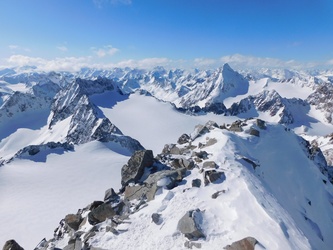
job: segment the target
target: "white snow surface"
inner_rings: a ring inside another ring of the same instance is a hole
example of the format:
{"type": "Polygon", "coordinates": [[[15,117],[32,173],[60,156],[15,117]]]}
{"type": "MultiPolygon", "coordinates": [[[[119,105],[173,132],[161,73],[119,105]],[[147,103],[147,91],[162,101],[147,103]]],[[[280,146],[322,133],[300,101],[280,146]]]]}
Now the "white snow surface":
{"type": "Polygon", "coordinates": [[[180,136],[184,133],[191,133],[196,125],[200,124],[204,124],[210,120],[214,120],[219,124],[230,123],[236,120],[238,117],[228,117],[209,113],[206,115],[187,115],[176,111],[171,104],[159,101],[153,97],[141,95],[139,93],[135,93],[129,96],[129,99],[123,100],[113,105],[107,105],[108,101],[113,102],[111,97],[114,93],[110,92],[105,94],[96,95],[92,98],[104,113],[123,133],[136,139],[147,149],[152,149],[156,155],[161,152],[165,144],[171,143],[175,143],[180,136]]]}
{"type": "Polygon", "coordinates": [[[98,142],[92,142],[76,147],[74,152],[66,152],[62,155],[54,154],[49,154],[44,162],[36,162],[29,160],[16,160],[0,168],[0,198],[1,202],[0,211],[0,245],[4,245],[5,241],[10,239],[14,239],[22,246],[26,249],[33,249],[44,237],[49,238],[53,237],[53,232],[62,218],[67,214],[72,213],[76,213],[78,209],[84,207],[95,200],[103,200],[105,190],[112,187],[117,191],[120,187],[120,173],[121,167],[127,162],[128,157],[115,153],[109,149],[112,145],[105,144],[98,142]]]}

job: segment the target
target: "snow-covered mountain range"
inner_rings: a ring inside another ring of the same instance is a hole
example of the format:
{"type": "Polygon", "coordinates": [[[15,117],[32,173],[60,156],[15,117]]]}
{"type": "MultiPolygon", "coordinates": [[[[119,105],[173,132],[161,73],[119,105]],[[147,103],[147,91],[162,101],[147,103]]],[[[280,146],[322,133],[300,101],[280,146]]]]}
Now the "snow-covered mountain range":
{"type": "MultiPolygon", "coordinates": [[[[179,249],[193,248],[216,249],[331,249],[333,220],[333,71],[304,71],[265,69],[237,72],[226,64],[215,70],[167,70],[159,66],[152,71],[126,68],[107,70],[83,69],[78,73],[58,72],[37,72],[18,69],[5,69],[0,71],[0,189],[2,228],[0,232],[0,244],[14,237],[25,249],[75,249],[179,249]],[[105,190],[107,190],[104,200],[97,202],[105,190]],[[52,232],[60,220],[60,225],[52,232]]],[[[8,247],[16,242],[7,242],[8,247]]]]}

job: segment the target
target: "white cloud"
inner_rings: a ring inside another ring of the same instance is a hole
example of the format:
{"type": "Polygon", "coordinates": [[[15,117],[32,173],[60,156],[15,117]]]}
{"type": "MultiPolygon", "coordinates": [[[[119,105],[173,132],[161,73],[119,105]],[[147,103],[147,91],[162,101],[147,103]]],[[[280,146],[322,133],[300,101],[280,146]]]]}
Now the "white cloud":
{"type": "Polygon", "coordinates": [[[69,49],[65,46],[57,46],[57,49],[63,52],[67,52],[68,50],[69,49]]]}
{"type": "Polygon", "coordinates": [[[147,69],[156,67],[157,66],[162,66],[167,67],[171,65],[172,62],[173,61],[167,58],[146,58],[144,59],[138,60],[130,59],[118,62],[119,63],[114,64],[113,63],[114,67],[122,67],[139,68],[143,68],[147,69]]]}
{"type": "Polygon", "coordinates": [[[197,67],[204,67],[216,65],[216,64],[218,61],[219,60],[208,58],[195,58],[194,61],[194,66],[197,67]]]}
{"type": "Polygon", "coordinates": [[[44,71],[67,71],[74,72],[80,70],[81,68],[90,66],[91,62],[91,57],[72,57],[56,58],[51,60],[47,60],[39,57],[32,57],[21,55],[12,55],[6,60],[8,68],[9,67],[36,66],[37,70],[44,71]]]}
{"type": "Polygon", "coordinates": [[[332,67],[333,63],[333,59],[323,63],[303,63],[303,64],[293,60],[285,61],[273,58],[264,58],[240,55],[236,54],[237,55],[225,56],[219,59],[197,58],[191,61],[179,60],[172,60],[168,58],[160,57],[150,58],[146,58],[139,60],[131,59],[123,60],[118,62],[102,63],[96,61],[97,57],[65,57],[48,60],[40,57],[31,57],[23,55],[13,55],[3,61],[2,66],[8,67],[35,66],[37,71],[63,71],[76,72],[85,67],[101,69],[110,69],[116,67],[124,68],[124,67],[148,69],[151,69],[157,66],[162,66],[166,68],[194,68],[200,66],[204,69],[221,67],[225,63],[229,63],[233,69],[272,68],[305,69],[323,67],[332,67]]]}
{"type": "Polygon", "coordinates": [[[112,45],[108,45],[101,48],[97,48],[93,47],[91,48],[95,53],[97,56],[101,58],[107,56],[112,56],[118,52],[119,52],[119,49],[118,48],[114,48],[112,45]]]}
{"type": "Polygon", "coordinates": [[[12,67],[35,66],[37,71],[63,71],[76,72],[85,67],[95,68],[102,69],[110,69],[116,67],[122,67],[139,68],[150,69],[159,66],[169,67],[172,65],[173,61],[167,58],[147,58],[139,60],[130,59],[121,61],[114,63],[102,63],[94,62],[92,57],[69,57],[57,58],[49,60],[43,58],[37,57],[31,57],[23,55],[13,55],[5,60],[5,67],[12,67]]]}
{"type": "Polygon", "coordinates": [[[292,60],[286,61],[274,58],[264,57],[260,57],[248,56],[237,54],[233,54],[235,55],[230,55],[221,57],[220,60],[221,63],[228,63],[232,66],[230,67],[247,69],[256,68],[285,68],[302,69],[311,68],[316,66],[319,64],[312,62],[305,63],[292,60]]]}

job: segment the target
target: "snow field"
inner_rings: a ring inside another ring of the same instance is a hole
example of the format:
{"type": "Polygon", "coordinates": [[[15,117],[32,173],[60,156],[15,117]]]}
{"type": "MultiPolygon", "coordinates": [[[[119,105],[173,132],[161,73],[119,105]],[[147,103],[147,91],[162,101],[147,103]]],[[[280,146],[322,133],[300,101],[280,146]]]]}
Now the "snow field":
{"type": "Polygon", "coordinates": [[[52,154],[48,155],[46,162],[35,162],[28,160],[17,160],[7,165],[0,168],[0,198],[1,202],[0,211],[0,219],[1,223],[0,232],[0,245],[4,245],[5,241],[13,238],[26,249],[33,249],[44,237],[51,238],[54,230],[65,215],[71,213],[76,213],[78,209],[86,206],[95,200],[103,200],[105,190],[111,187],[117,190],[120,188],[120,175],[121,167],[127,162],[128,157],[115,153],[109,149],[108,145],[98,142],[91,142],[86,144],[76,147],[74,152],[66,152],[62,155],[52,154]]]}

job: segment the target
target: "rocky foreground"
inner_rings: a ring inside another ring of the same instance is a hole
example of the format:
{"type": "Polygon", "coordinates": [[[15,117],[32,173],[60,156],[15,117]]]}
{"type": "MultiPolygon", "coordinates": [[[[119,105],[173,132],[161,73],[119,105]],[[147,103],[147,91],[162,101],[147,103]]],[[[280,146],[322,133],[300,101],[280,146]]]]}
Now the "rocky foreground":
{"type": "MultiPolygon", "coordinates": [[[[263,249],[310,249],[314,246],[320,246],[326,250],[331,240],[329,236],[332,222],[321,218],[331,218],[333,207],[327,194],[332,193],[332,172],[328,166],[320,149],[310,144],[281,125],[269,125],[258,119],[251,119],[220,126],[213,122],[197,126],[191,135],[182,134],[176,144],[166,144],[161,154],[154,157],[152,150],[137,150],[123,167],[121,173],[121,188],[118,192],[111,188],[106,191],[103,201],[94,201],[86,207],[78,210],[75,214],[67,214],[54,231],[54,238],[48,240],[44,239],[36,246],[35,250],[63,249],[68,250],[89,249],[93,250],[114,249],[154,249],[159,245],[161,249],[201,248],[206,249],[251,250],[258,246],[263,249]],[[290,148],[297,147],[298,163],[303,165],[304,177],[298,176],[298,166],[288,158],[283,162],[291,164],[286,170],[282,165],[279,169],[269,169],[268,159],[279,164],[284,152],[279,145],[274,145],[280,159],[254,152],[275,137],[285,140],[285,148],[289,147],[288,143],[297,143],[290,148]],[[325,206],[321,213],[313,212],[313,206],[325,206]],[[274,181],[284,180],[285,187],[275,185],[274,181]],[[305,186],[317,185],[316,192],[305,186]],[[322,200],[321,192],[325,192],[327,200],[322,200]],[[308,173],[314,175],[311,180],[306,178],[308,173]],[[295,192],[302,197],[294,198],[295,192]]],[[[3,250],[24,249],[12,240],[5,243],[3,250]]]]}

